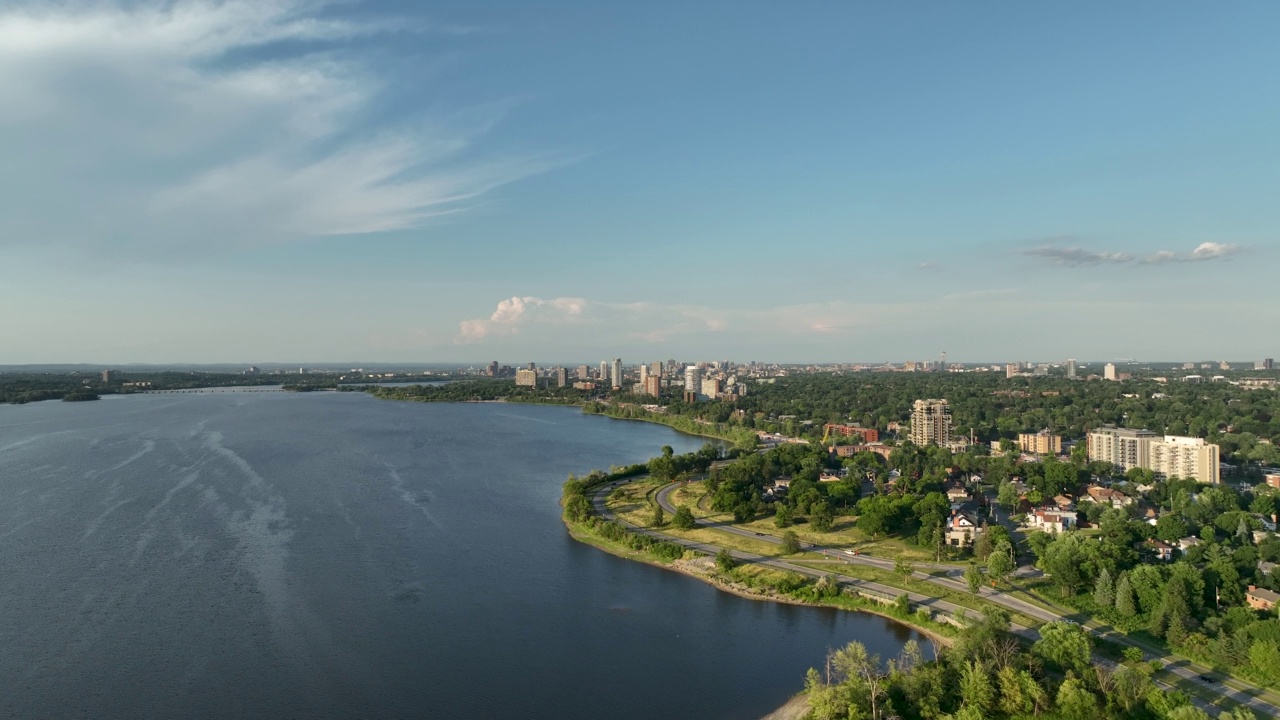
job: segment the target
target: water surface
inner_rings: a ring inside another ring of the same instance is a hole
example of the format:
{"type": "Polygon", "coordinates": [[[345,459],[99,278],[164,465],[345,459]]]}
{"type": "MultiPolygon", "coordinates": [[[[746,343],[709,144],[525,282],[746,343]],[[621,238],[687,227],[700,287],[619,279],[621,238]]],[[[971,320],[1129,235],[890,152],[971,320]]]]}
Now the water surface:
{"type": "Polygon", "coordinates": [[[567,473],[642,461],[667,444],[684,453],[705,442],[659,426],[583,415],[574,409],[502,404],[426,404],[380,401],[358,393],[222,393],[109,397],[97,402],[0,406],[0,702],[0,717],[515,718],[558,720],[609,718],[756,718],[799,689],[806,668],[820,664],[827,649],[858,638],[883,655],[893,655],[912,632],[877,617],[743,600],[669,571],[618,559],[570,540],[559,520],[559,489],[567,473]]]}

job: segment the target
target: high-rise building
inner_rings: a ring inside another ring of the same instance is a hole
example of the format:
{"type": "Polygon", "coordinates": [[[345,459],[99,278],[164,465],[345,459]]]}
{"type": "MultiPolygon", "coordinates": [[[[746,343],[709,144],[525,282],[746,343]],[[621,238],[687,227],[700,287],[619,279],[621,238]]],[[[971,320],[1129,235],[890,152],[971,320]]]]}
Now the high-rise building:
{"type": "Polygon", "coordinates": [[[537,387],[537,373],[535,369],[518,369],[516,375],[515,384],[518,386],[537,387]]]}
{"type": "Polygon", "coordinates": [[[623,378],[622,373],[622,362],[620,358],[615,358],[612,363],[612,373],[611,375],[612,387],[616,389],[622,387],[623,378]]]}
{"type": "Polygon", "coordinates": [[[115,370],[103,370],[101,373],[101,379],[103,383],[110,383],[114,379],[115,375],[115,370]]]}
{"type": "Polygon", "coordinates": [[[555,374],[557,386],[562,388],[568,386],[568,373],[566,368],[562,367],[556,367],[555,374]]]}
{"type": "Polygon", "coordinates": [[[586,365],[580,365],[577,369],[577,376],[578,380],[582,381],[586,381],[590,379],[590,368],[586,365]]]}
{"type": "Polygon", "coordinates": [[[951,442],[951,429],[952,421],[951,410],[945,399],[927,399],[914,401],[911,417],[910,440],[918,446],[935,445],[944,446],[951,442]]]}
{"type": "Polygon", "coordinates": [[[684,376],[684,389],[686,393],[694,393],[696,394],[700,392],[701,375],[701,371],[697,366],[692,365],[685,367],[684,376]]]}
{"type": "Polygon", "coordinates": [[[1255,364],[1255,369],[1268,370],[1274,370],[1274,360],[1271,358],[1266,358],[1259,362],[1255,364]]]}
{"type": "Polygon", "coordinates": [[[1019,373],[1020,369],[1018,363],[1010,363],[1005,366],[1006,378],[1011,378],[1015,376],[1019,373]]]}
{"type": "Polygon", "coordinates": [[[656,397],[660,397],[661,393],[661,378],[655,375],[649,374],[644,382],[644,389],[646,394],[656,397]]]}
{"type": "Polygon", "coordinates": [[[1112,363],[1107,363],[1104,368],[1104,379],[1113,381],[1118,379],[1117,376],[1116,366],[1112,363]]]}
{"type": "Polygon", "coordinates": [[[499,365],[498,361],[494,360],[489,363],[486,370],[486,374],[490,377],[494,377],[498,375],[499,369],[499,365]]]}
{"type": "Polygon", "coordinates": [[[1103,427],[1088,433],[1086,438],[1089,461],[1112,462],[1122,473],[1134,467],[1144,468],[1149,466],[1150,441],[1159,436],[1150,431],[1111,427],[1103,427]]]}
{"type": "Polygon", "coordinates": [[[639,381],[642,387],[645,383],[649,375],[649,365],[642,363],[639,367],[639,381]]]}
{"type": "Polygon", "coordinates": [[[717,378],[703,378],[700,385],[700,394],[712,399],[716,399],[720,394],[720,380],[717,378]]]}
{"type": "Polygon", "coordinates": [[[602,384],[608,381],[609,377],[609,365],[608,361],[601,361],[599,368],[599,374],[598,379],[602,384]]]}
{"type": "Polygon", "coordinates": [[[1149,450],[1149,468],[1162,478],[1177,477],[1185,479],[1194,479],[1199,482],[1216,484],[1220,483],[1220,449],[1218,445],[1207,443],[1204,439],[1178,436],[1164,436],[1163,439],[1151,440],[1149,450]]]}
{"type": "Polygon", "coordinates": [[[649,373],[654,376],[661,378],[664,376],[663,367],[663,363],[660,361],[650,363],[649,373]]]}
{"type": "Polygon", "coordinates": [[[1066,377],[1069,379],[1075,379],[1077,376],[1076,359],[1068,359],[1066,365],[1066,377]]]}

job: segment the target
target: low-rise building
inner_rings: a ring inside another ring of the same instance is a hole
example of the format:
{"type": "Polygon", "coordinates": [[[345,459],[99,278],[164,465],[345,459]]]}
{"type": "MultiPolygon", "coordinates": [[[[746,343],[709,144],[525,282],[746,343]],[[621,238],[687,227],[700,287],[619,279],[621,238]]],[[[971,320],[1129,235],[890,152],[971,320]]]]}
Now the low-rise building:
{"type": "Polygon", "coordinates": [[[1153,539],[1145,542],[1144,545],[1148,551],[1152,553],[1156,559],[1163,561],[1171,561],[1173,558],[1173,546],[1158,540],[1153,539]]]}
{"type": "Polygon", "coordinates": [[[1070,512],[1048,509],[1036,509],[1029,518],[1031,526],[1049,533],[1056,533],[1063,532],[1077,527],[1077,520],[1075,512],[1070,512]]]}
{"type": "Polygon", "coordinates": [[[956,547],[968,547],[983,530],[969,513],[954,511],[947,523],[945,540],[948,545],[956,547]]]}
{"type": "Polygon", "coordinates": [[[1057,455],[1062,453],[1062,436],[1052,434],[1046,429],[1036,433],[1020,433],[1017,441],[1019,449],[1024,452],[1042,455],[1057,455]]]}
{"type": "Polygon", "coordinates": [[[1135,502],[1134,499],[1120,492],[1105,487],[1097,486],[1091,486],[1087,489],[1087,493],[1092,501],[1098,504],[1109,505],[1113,507],[1125,507],[1131,505],[1135,502]]]}
{"type": "Polygon", "coordinates": [[[1280,601],[1280,594],[1264,588],[1259,588],[1253,585],[1250,585],[1246,594],[1246,601],[1249,606],[1255,610],[1268,611],[1274,610],[1280,601]]]}

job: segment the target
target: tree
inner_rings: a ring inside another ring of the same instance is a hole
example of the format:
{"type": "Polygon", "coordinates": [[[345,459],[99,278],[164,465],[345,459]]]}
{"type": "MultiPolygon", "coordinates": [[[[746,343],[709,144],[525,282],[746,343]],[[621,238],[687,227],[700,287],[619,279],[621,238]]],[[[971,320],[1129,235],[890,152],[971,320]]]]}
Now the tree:
{"type": "Polygon", "coordinates": [[[1099,574],[1095,583],[1095,587],[1093,595],[1094,602],[1100,607],[1105,608],[1109,608],[1113,606],[1115,602],[1115,589],[1113,580],[1109,570],[1104,567],[1099,574]]]}
{"type": "Polygon", "coordinates": [[[662,527],[665,522],[665,514],[661,505],[655,505],[653,513],[652,526],[658,528],[662,527]]]}
{"type": "Polygon", "coordinates": [[[802,549],[797,534],[793,531],[788,530],[782,534],[781,538],[783,554],[796,554],[802,549]]]}
{"type": "Polygon", "coordinates": [[[859,684],[869,704],[870,720],[882,720],[881,704],[887,694],[888,678],[882,671],[879,656],[868,653],[865,646],[861,643],[855,641],[830,656],[829,663],[835,670],[839,676],[859,684]]]}
{"type": "Polygon", "coordinates": [[[1057,696],[1057,705],[1061,716],[1067,720],[1096,720],[1098,713],[1098,706],[1097,699],[1093,693],[1089,691],[1081,680],[1074,678],[1067,678],[1060,687],[1057,696]]]}
{"type": "Polygon", "coordinates": [[[1092,648],[1089,634],[1081,627],[1073,623],[1059,621],[1045,624],[1040,629],[1040,639],[1034,643],[1032,649],[1033,653],[1047,662],[1065,671],[1070,670],[1082,675],[1091,665],[1092,648]]]}
{"type": "Polygon", "coordinates": [[[1011,574],[1014,568],[1013,551],[1012,547],[1008,542],[1002,541],[995,545],[992,553],[987,560],[987,574],[996,582],[1004,582],[1011,574]]]}
{"type": "Polygon", "coordinates": [[[1005,482],[1000,485],[997,494],[997,503],[1007,509],[1011,509],[1018,505],[1019,496],[1016,490],[1011,483],[1005,482]]]}
{"type": "Polygon", "coordinates": [[[964,578],[971,594],[977,595],[983,581],[984,577],[976,562],[971,561],[964,572],[964,578]]]}
{"type": "Polygon", "coordinates": [[[960,675],[960,691],[963,708],[979,713],[977,717],[990,717],[990,712],[995,704],[996,694],[991,681],[991,676],[986,667],[979,660],[972,660],[961,666],[960,675]]]}
{"type": "Polygon", "coordinates": [[[986,561],[993,551],[994,547],[994,541],[991,532],[985,530],[978,533],[973,544],[973,555],[980,561],[986,561]]]}
{"type": "Polygon", "coordinates": [[[1115,606],[1117,613],[1122,617],[1129,618],[1137,615],[1137,608],[1133,591],[1127,574],[1122,574],[1116,585],[1115,594],[1115,606]]]}
{"type": "Polygon", "coordinates": [[[715,555],[715,562],[719,570],[723,572],[729,572],[735,568],[737,563],[731,554],[728,549],[723,548],[715,555]]]}
{"type": "Polygon", "coordinates": [[[776,527],[781,528],[789,527],[794,522],[794,512],[790,506],[779,502],[776,508],[774,521],[776,527]]]}
{"type": "Polygon", "coordinates": [[[826,502],[819,501],[810,510],[809,521],[814,530],[825,533],[831,531],[833,520],[833,516],[826,502]]]}
{"type": "Polygon", "coordinates": [[[696,520],[691,511],[687,506],[680,506],[677,510],[673,517],[672,522],[673,526],[679,529],[686,530],[696,527],[696,520]]]}
{"type": "Polygon", "coordinates": [[[908,580],[914,571],[913,565],[908,561],[901,557],[897,557],[894,562],[894,572],[900,577],[908,580]]]}

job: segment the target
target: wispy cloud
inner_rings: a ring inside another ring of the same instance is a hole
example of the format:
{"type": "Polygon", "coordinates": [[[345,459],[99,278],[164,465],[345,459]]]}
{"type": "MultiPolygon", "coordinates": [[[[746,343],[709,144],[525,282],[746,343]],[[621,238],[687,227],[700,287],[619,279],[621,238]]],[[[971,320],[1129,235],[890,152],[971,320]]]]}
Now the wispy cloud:
{"type": "Polygon", "coordinates": [[[19,2],[0,9],[0,152],[8,159],[0,173],[0,241],[146,250],[284,241],[325,235],[371,233],[415,227],[430,217],[459,212],[496,187],[554,167],[558,159],[534,153],[518,157],[483,156],[479,141],[501,118],[500,106],[447,116],[415,117],[391,127],[375,120],[379,100],[392,91],[359,50],[362,41],[397,29],[386,23],[326,17],[324,3],[301,0],[179,0],[175,2],[19,2]]]}
{"type": "Polygon", "coordinates": [[[1061,266],[1072,267],[1106,264],[1121,264],[1131,262],[1135,258],[1127,253],[1111,252],[1095,252],[1077,246],[1071,247],[1057,247],[1047,245],[1023,251],[1023,254],[1044,259],[1055,265],[1061,266]]]}
{"type": "Polygon", "coordinates": [[[650,342],[662,342],[673,336],[695,332],[716,332],[726,328],[721,313],[703,307],[650,303],[612,303],[569,297],[547,299],[531,296],[516,296],[500,301],[492,314],[486,318],[464,320],[459,324],[458,343],[475,343],[487,339],[518,335],[530,328],[548,329],[557,327],[586,325],[624,331],[629,338],[650,342]]]}
{"type": "Polygon", "coordinates": [[[1238,245],[1209,242],[1204,242],[1187,254],[1168,250],[1162,250],[1143,256],[1117,251],[1095,251],[1076,246],[1065,247],[1052,245],[1045,245],[1021,251],[1023,255],[1044,260],[1054,265],[1062,267],[1081,267],[1105,265],[1122,265],[1134,263],[1141,265],[1156,265],[1185,262],[1199,262],[1230,257],[1243,249],[1238,245]]]}

